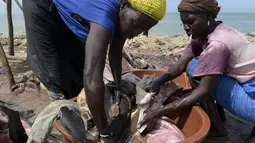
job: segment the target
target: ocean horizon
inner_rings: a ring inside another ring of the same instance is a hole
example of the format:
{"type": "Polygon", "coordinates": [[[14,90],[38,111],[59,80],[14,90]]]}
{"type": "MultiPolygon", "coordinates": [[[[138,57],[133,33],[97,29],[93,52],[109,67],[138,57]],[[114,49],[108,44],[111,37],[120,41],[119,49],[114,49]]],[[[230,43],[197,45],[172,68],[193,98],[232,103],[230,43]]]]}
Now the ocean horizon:
{"type": "MultiPolygon", "coordinates": [[[[218,16],[217,20],[221,20],[222,21],[226,24],[232,27],[241,32],[250,32],[254,33],[255,31],[255,13],[220,13],[218,16]]],[[[184,35],[185,33],[181,24],[182,23],[179,16],[179,13],[167,13],[163,20],[161,21],[154,27],[149,31],[149,35],[159,36],[172,35],[184,35]]],[[[23,15],[22,13],[18,14],[17,13],[13,14],[13,20],[14,32],[17,33],[25,32],[25,27],[23,15]]],[[[7,15],[3,13],[0,13],[0,18],[2,22],[0,22],[0,33],[4,33],[5,34],[8,32],[7,15]]]]}

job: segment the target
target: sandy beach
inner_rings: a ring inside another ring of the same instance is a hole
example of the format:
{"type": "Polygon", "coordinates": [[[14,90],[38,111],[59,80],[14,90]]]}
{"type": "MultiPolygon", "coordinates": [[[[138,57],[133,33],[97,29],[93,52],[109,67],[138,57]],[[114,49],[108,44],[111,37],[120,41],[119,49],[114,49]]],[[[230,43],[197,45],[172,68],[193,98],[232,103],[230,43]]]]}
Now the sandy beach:
{"type": "MultiPolygon", "coordinates": [[[[134,56],[152,65],[158,69],[165,69],[171,64],[175,63],[181,55],[184,48],[189,42],[189,36],[165,36],[159,37],[151,36],[147,37],[141,36],[135,38],[127,41],[124,48],[134,56]]],[[[34,114],[28,115],[28,120],[32,123],[37,115],[41,112],[44,107],[50,103],[50,102],[46,94],[42,92],[37,90],[36,87],[28,87],[23,93],[19,94],[14,94],[10,92],[8,85],[8,81],[5,75],[5,72],[0,63],[0,100],[9,103],[17,105],[17,110],[33,110],[34,114]]],[[[31,73],[31,72],[26,62],[26,37],[25,33],[16,33],[14,42],[15,48],[15,56],[13,57],[8,56],[9,62],[16,81],[17,82],[21,81],[22,77],[27,74],[31,73]]],[[[6,35],[0,33],[0,43],[4,46],[4,50],[8,53],[7,46],[8,48],[8,39],[6,35]]],[[[247,33],[242,33],[245,38],[253,44],[255,45],[255,34],[247,33]]],[[[246,126],[239,130],[245,130],[246,126]]],[[[246,133],[239,133],[242,134],[247,134],[247,131],[243,131],[246,133]]],[[[127,68],[124,70],[128,70],[128,66],[127,68]]]]}
{"type": "MultiPolygon", "coordinates": [[[[136,37],[130,40],[127,40],[125,44],[125,49],[131,54],[136,57],[143,61],[152,65],[157,69],[167,69],[168,66],[176,62],[180,56],[185,47],[189,42],[189,37],[185,35],[182,36],[178,35],[171,36],[164,36],[160,37],[152,36],[147,37],[141,36],[136,37]]],[[[26,37],[25,33],[16,33],[14,39],[15,53],[15,57],[8,56],[9,63],[12,71],[14,75],[16,82],[20,81],[24,75],[31,73],[31,72],[26,62],[26,37]]],[[[8,100],[12,99],[12,96],[6,96],[6,94],[9,94],[8,81],[6,78],[5,73],[0,64],[0,96],[0,100],[4,99],[8,100]]],[[[8,53],[8,37],[4,34],[0,34],[0,41],[3,46],[6,53],[8,53]]],[[[242,33],[245,38],[255,45],[255,35],[248,33],[242,33]]],[[[123,70],[127,70],[131,68],[124,65],[123,70]]],[[[18,99],[19,95],[14,97],[18,99]]],[[[32,87],[31,89],[33,92],[34,90],[32,87]]]]}

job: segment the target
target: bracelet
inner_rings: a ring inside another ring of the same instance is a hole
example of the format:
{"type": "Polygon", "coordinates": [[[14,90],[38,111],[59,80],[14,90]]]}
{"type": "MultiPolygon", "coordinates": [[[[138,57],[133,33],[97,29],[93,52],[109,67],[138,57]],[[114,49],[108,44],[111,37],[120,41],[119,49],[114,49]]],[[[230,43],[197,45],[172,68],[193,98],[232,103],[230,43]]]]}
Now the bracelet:
{"type": "Polygon", "coordinates": [[[107,86],[115,88],[121,87],[122,85],[123,84],[115,85],[111,84],[107,84],[107,86]]]}
{"type": "Polygon", "coordinates": [[[102,134],[100,134],[100,138],[107,138],[111,135],[102,134]]]}

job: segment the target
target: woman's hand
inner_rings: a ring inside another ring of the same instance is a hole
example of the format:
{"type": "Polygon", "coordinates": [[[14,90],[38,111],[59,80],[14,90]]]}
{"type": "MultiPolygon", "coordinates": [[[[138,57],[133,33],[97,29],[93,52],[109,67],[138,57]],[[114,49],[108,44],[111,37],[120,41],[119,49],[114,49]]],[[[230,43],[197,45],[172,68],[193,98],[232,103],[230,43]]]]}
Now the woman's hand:
{"type": "Polygon", "coordinates": [[[161,85],[159,81],[156,80],[154,81],[146,87],[145,91],[147,92],[156,93],[157,94],[160,90],[161,85]]]}
{"type": "Polygon", "coordinates": [[[156,111],[152,111],[149,107],[145,112],[145,116],[141,122],[139,122],[139,125],[140,127],[149,122],[153,120],[153,119],[158,117],[158,112],[156,111]]]}

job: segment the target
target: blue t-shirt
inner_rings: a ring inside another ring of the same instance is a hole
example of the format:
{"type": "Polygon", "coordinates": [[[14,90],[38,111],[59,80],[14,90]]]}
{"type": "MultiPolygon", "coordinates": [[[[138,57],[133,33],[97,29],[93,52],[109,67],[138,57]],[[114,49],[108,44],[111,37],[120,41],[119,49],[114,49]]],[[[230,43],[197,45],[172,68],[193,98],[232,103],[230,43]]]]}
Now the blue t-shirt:
{"type": "Polygon", "coordinates": [[[72,14],[76,14],[87,20],[100,25],[107,29],[109,31],[114,35],[116,34],[116,27],[117,27],[119,23],[118,21],[118,17],[120,9],[120,0],[53,0],[53,2],[58,10],[60,15],[65,23],[75,34],[82,42],[85,42],[87,38],[89,30],[74,18],[73,18],[72,14]]]}

